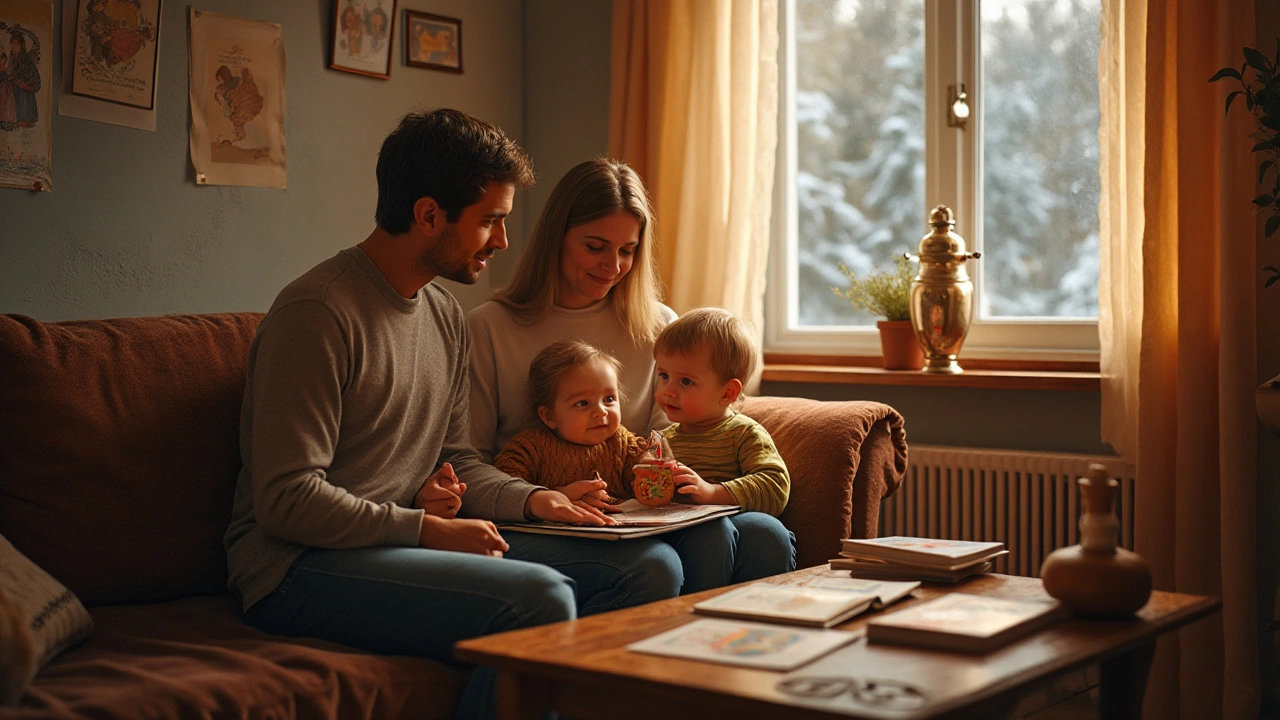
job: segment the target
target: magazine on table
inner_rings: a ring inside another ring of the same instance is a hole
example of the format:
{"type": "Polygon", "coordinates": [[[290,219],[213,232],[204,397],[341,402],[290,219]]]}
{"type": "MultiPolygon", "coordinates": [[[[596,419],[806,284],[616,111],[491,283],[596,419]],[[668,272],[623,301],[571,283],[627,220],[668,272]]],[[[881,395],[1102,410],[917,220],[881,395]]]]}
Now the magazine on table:
{"type": "Polygon", "coordinates": [[[870,609],[879,609],[906,596],[919,586],[920,582],[897,582],[843,578],[816,578],[814,582],[801,585],[782,585],[767,583],[752,583],[693,605],[694,612],[706,615],[817,627],[831,627],[870,609]]]}
{"type": "Polygon", "coordinates": [[[618,524],[601,526],[576,525],[550,522],[508,523],[499,525],[500,530],[615,540],[649,536],[696,525],[713,519],[738,513],[741,508],[736,505],[703,505],[672,503],[658,507],[645,506],[634,499],[629,499],[619,505],[624,511],[607,515],[618,524]]]}
{"type": "Polygon", "coordinates": [[[1032,633],[1065,615],[1061,605],[1055,601],[1018,600],[954,592],[929,601],[871,619],[867,627],[868,641],[908,645],[925,648],[979,653],[991,651],[1032,633]]]}
{"type": "Polygon", "coordinates": [[[714,618],[707,618],[694,621],[627,646],[628,651],[782,671],[794,669],[857,639],[859,634],[836,630],[803,628],[714,618]]]}

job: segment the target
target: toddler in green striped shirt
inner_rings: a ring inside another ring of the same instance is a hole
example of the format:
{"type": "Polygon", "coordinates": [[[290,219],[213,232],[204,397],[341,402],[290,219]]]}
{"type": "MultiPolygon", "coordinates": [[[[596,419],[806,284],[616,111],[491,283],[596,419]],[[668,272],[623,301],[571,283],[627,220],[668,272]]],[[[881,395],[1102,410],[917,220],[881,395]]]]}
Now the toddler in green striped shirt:
{"type": "Polygon", "coordinates": [[[678,463],[674,476],[680,499],[700,504],[735,504],[742,507],[745,514],[764,513],[775,517],[785,509],[791,482],[788,471],[768,432],[756,421],[738,412],[743,388],[756,366],[756,352],[748,322],[721,308],[700,308],[686,313],[665,328],[655,342],[654,353],[657,369],[655,400],[674,424],[663,430],[678,463]]]}

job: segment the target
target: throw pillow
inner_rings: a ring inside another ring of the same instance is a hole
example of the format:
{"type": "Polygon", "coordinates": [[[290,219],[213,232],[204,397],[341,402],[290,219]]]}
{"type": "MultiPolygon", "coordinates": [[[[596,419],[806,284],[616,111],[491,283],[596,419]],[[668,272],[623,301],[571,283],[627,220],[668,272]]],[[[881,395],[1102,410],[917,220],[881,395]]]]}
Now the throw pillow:
{"type": "Polygon", "coordinates": [[[0,655],[0,703],[9,704],[17,701],[30,681],[40,669],[62,651],[85,640],[93,629],[92,619],[79,599],[67,588],[32,562],[6,539],[0,535],[0,636],[6,641],[0,644],[5,649],[0,655]]]}

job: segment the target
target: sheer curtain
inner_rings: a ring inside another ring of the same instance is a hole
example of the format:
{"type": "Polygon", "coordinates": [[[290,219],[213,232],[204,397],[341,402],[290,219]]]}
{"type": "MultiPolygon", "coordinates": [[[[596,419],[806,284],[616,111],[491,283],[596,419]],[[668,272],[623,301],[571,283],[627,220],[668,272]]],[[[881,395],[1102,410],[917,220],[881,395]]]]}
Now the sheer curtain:
{"type": "Polygon", "coordinates": [[[1253,125],[1240,109],[1224,118],[1225,84],[1206,82],[1219,67],[1241,64],[1241,47],[1255,45],[1253,0],[1104,0],[1100,61],[1102,166],[1100,314],[1103,439],[1137,465],[1135,549],[1151,564],[1157,589],[1221,596],[1224,611],[1161,641],[1148,684],[1147,717],[1257,717],[1260,703],[1256,590],[1256,420],[1252,391],[1256,384],[1255,295],[1261,277],[1255,256],[1256,226],[1250,211],[1256,177],[1249,136],[1253,125]]]}
{"type": "Polygon", "coordinates": [[[708,305],[722,306],[750,319],[761,330],[777,128],[777,0],[614,0],[613,13],[609,154],[632,165],[642,175],[653,198],[659,237],[659,264],[669,303],[677,312],[708,305]]]}

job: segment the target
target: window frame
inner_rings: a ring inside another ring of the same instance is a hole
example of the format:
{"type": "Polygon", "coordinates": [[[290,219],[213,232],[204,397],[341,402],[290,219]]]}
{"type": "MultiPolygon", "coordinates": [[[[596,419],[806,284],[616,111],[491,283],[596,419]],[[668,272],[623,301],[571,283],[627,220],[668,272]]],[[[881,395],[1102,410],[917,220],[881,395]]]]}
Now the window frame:
{"type": "MultiPolygon", "coordinates": [[[[920,209],[920,236],[903,240],[904,249],[914,253],[927,230],[928,210],[941,203],[952,207],[957,219],[955,231],[965,238],[969,250],[982,250],[982,208],[979,190],[982,176],[982,104],[979,0],[925,0],[925,204],[920,209]],[[967,129],[952,128],[946,124],[949,85],[965,83],[971,110],[967,129]]],[[[794,112],[796,54],[794,32],[795,0],[781,0],[779,10],[779,95],[778,134],[765,313],[765,352],[838,356],[871,356],[881,354],[875,326],[831,326],[808,328],[797,326],[798,291],[796,265],[797,261],[796,132],[794,112]]],[[[975,286],[973,319],[960,356],[1020,361],[1098,361],[1100,355],[1097,319],[1065,318],[980,318],[983,259],[964,264],[975,286]]]]}

